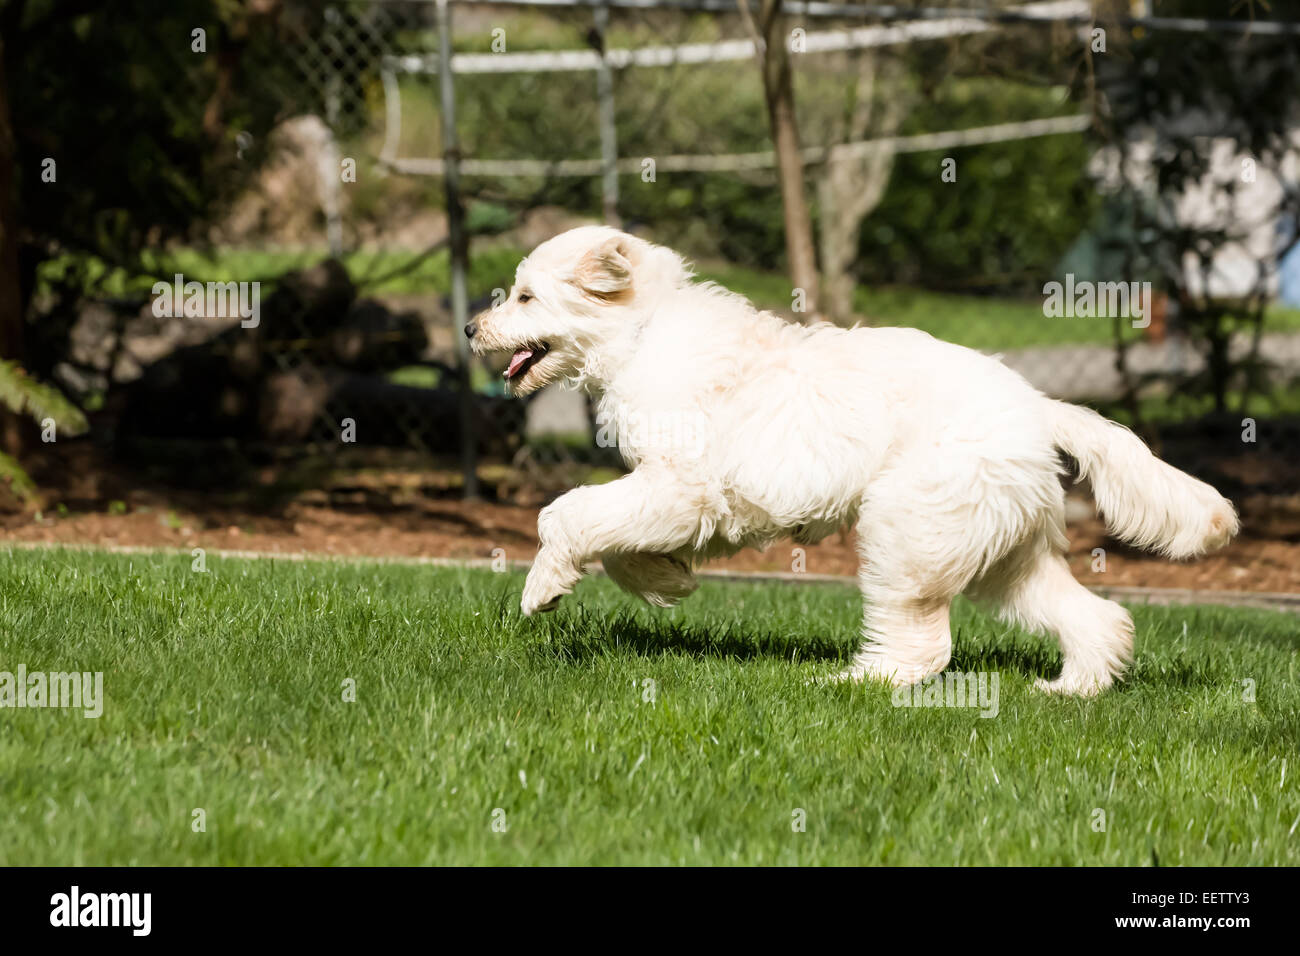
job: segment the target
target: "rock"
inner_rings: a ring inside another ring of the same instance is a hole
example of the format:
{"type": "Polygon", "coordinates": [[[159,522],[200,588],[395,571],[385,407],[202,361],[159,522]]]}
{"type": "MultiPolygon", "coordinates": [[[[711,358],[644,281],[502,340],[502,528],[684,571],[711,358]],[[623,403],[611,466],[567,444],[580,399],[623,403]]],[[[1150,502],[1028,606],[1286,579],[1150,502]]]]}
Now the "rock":
{"type": "MultiPolygon", "coordinates": [[[[267,143],[268,158],[257,172],[251,185],[233,205],[232,211],[212,231],[212,240],[220,244],[267,243],[288,246],[325,246],[326,238],[321,218],[321,157],[330,154],[332,135],[330,129],[319,116],[305,115],[286,120],[271,133],[267,143]]],[[[347,217],[348,190],[339,190],[340,211],[347,217]]]]}
{"type": "Polygon", "coordinates": [[[330,258],[310,268],[286,274],[262,304],[262,315],[267,335],[278,337],[323,334],[343,324],[356,296],[356,290],[344,266],[337,260],[330,258]]]}
{"type": "Polygon", "coordinates": [[[428,347],[428,340],[422,318],[415,312],[394,312],[376,300],[366,299],[354,303],[343,324],[331,334],[331,359],[340,365],[356,370],[392,368],[418,361],[428,347]]]}
{"type": "Polygon", "coordinates": [[[293,442],[305,440],[322,415],[333,387],[337,386],[337,375],[324,373],[311,367],[304,367],[296,370],[275,372],[267,377],[262,388],[258,406],[258,431],[262,437],[275,441],[293,442]]]}

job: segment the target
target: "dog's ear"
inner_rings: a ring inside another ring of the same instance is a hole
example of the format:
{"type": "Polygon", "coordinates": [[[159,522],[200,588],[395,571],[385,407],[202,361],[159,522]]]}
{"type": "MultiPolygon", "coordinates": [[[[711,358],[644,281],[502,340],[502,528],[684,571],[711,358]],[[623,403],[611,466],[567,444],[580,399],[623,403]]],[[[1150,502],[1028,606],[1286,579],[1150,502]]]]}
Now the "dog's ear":
{"type": "Polygon", "coordinates": [[[620,235],[607,240],[584,254],[575,272],[575,281],[584,290],[600,297],[613,297],[630,289],[632,282],[632,266],[628,255],[629,251],[626,238],[620,235]]]}

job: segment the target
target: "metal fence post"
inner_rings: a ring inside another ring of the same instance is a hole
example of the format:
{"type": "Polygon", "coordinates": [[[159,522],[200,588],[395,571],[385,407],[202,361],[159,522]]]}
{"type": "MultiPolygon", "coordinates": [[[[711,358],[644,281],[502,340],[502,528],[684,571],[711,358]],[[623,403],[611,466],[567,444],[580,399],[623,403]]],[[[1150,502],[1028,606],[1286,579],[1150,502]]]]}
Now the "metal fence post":
{"type": "Polygon", "coordinates": [[[599,44],[600,64],[597,70],[597,91],[599,103],[599,119],[602,159],[602,194],[603,218],[607,225],[621,226],[618,209],[619,201],[619,188],[617,164],[618,154],[612,72],[606,53],[606,37],[609,21],[609,7],[603,4],[594,8],[594,26],[596,39],[599,44]]]}
{"type": "Polygon", "coordinates": [[[452,60],[451,17],[447,0],[437,0],[437,25],[439,36],[440,91],[451,282],[452,332],[458,356],[460,431],[465,498],[478,497],[476,431],[474,424],[474,399],[470,377],[470,354],[468,341],[462,331],[468,320],[468,304],[466,278],[468,263],[468,238],[465,232],[459,184],[459,153],[456,129],[452,60]]]}
{"type": "MultiPolygon", "coordinates": [[[[339,152],[336,132],[339,120],[341,79],[336,69],[327,78],[325,91],[326,125],[328,129],[328,140],[321,158],[319,173],[321,180],[320,187],[326,222],[327,240],[331,256],[337,259],[343,255],[343,238],[341,208],[341,188],[339,152]]],[[[341,60],[343,53],[338,37],[338,27],[342,13],[332,5],[324,10],[329,51],[341,60]]]]}

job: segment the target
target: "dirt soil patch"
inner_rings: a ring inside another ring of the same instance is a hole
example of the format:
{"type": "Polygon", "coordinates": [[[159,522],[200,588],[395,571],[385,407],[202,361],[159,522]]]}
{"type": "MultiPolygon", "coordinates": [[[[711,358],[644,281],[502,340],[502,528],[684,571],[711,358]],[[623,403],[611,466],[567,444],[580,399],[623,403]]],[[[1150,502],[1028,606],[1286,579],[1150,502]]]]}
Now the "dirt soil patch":
{"type": "MultiPolygon", "coordinates": [[[[40,511],[16,511],[0,516],[0,540],[78,545],[229,549],[270,553],[410,557],[531,559],[535,555],[537,507],[487,501],[465,502],[449,494],[427,493],[377,494],[373,480],[367,488],[304,491],[271,509],[226,503],[220,495],[140,487],[134,478],[83,462],[63,460],[58,475],[45,473],[46,502],[40,511]]],[[[1244,534],[1222,553],[1180,564],[1132,550],[1109,538],[1084,501],[1071,498],[1070,563],[1077,577],[1086,584],[1217,590],[1300,593],[1300,509],[1292,499],[1242,502],[1244,534]],[[1104,572],[1095,553],[1099,547],[1105,551],[1104,572]]],[[[799,553],[791,542],[776,544],[764,552],[746,551],[710,566],[734,570],[852,574],[858,569],[852,533],[845,531],[799,553]]]]}

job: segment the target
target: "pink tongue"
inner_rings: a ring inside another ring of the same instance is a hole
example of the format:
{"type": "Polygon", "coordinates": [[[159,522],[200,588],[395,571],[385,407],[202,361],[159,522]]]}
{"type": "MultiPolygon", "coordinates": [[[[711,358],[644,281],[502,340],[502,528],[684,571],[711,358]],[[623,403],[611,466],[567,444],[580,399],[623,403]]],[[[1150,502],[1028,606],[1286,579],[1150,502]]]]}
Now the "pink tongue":
{"type": "Polygon", "coordinates": [[[505,373],[505,378],[512,378],[518,371],[520,367],[532,357],[533,353],[530,349],[520,349],[513,354],[508,368],[505,373]]]}

